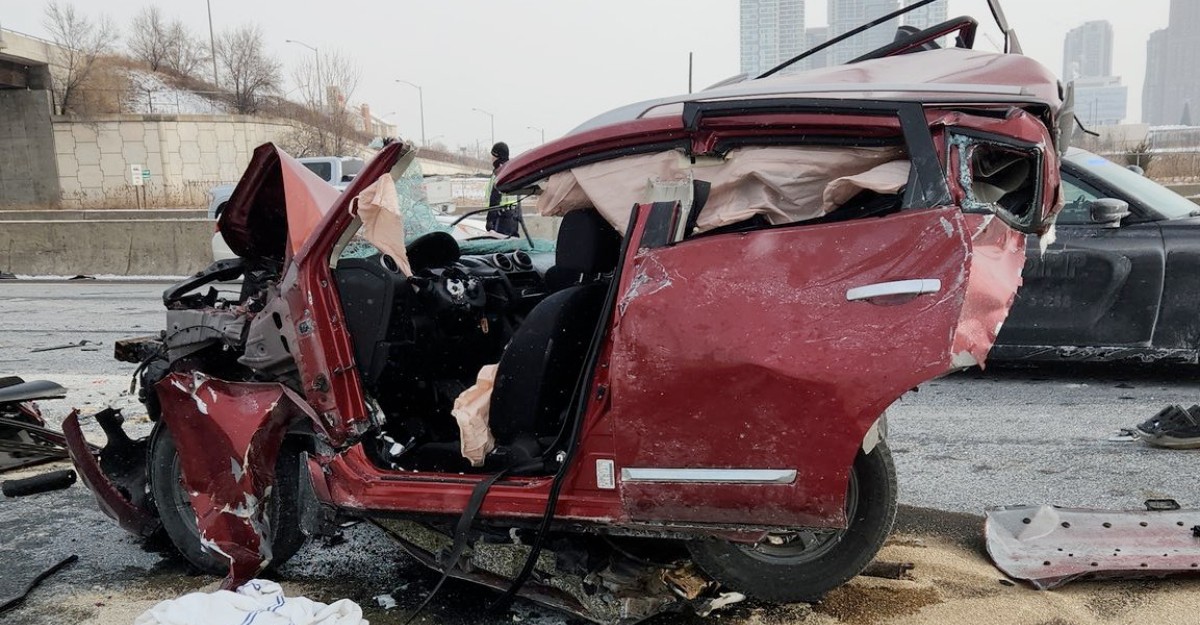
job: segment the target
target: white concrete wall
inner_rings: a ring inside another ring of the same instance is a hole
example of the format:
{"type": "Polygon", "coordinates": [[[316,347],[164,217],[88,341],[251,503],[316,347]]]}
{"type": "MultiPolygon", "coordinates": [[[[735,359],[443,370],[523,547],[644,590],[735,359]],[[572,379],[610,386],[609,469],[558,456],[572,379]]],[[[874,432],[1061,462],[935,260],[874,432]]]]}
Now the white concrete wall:
{"type": "Polygon", "coordinates": [[[207,206],[207,190],[216,184],[234,182],[240,177],[255,147],[265,142],[282,140],[293,128],[287,120],[242,116],[106,115],[82,119],[60,115],[53,118],[55,148],[62,194],[61,207],[66,208],[132,208],[140,205],[153,208],[192,208],[207,206]],[[130,182],[130,167],[134,163],[150,169],[151,177],[141,190],[130,182]]]}

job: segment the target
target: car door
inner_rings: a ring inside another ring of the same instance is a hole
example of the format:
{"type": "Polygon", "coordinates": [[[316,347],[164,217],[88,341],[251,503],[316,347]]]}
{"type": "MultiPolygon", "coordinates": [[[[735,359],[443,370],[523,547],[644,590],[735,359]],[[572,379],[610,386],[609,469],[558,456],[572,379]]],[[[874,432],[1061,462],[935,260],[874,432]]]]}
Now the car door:
{"type": "MultiPolygon", "coordinates": [[[[672,245],[654,244],[671,225],[655,224],[654,211],[642,206],[623,266],[611,336],[610,396],[621,499],[631,519],[649,522],[716,522],[786,526],[837,526],[845,522],[844,504],[849,470],[867,432],[889,405],[906,391],[951,369],[963,337],[957,336],[969,284],[975,217],[954,208],[908,210],[886,217],[819,225],[796,225],[689,239],[672,245]]],[[[991,294],[1006,304],[1016,286],[1016,265],[1005,294],[991,294]]],[[[1009,250],[1020,259],[1020,247],[1009,250]]]]}
{"type": "Polygon", "coordinates": [[[1058,217],[1054,240],[1044,247],[1037,237],[1030,236],[1022,286],[997,341],[997,345],[1056,348],[1142,347],[1150,345],[1163,292],[1164,270],[1164,246],[1160,229],[1154,222],[1130,223],[1114,228],[1092,222],[1088,202],[1113,195],[1086,182],[1064,167],[1062,185],[1066,205],[1058,217]]]}

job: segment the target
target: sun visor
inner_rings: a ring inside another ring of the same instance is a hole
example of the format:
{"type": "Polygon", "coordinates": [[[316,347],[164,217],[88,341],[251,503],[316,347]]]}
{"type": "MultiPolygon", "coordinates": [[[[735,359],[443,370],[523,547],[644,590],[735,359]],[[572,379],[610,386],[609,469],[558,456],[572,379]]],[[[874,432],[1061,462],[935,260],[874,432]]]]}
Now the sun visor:
{"type": "Polygon", "coordinates": [[[273,144],[269,143],[256,148],[249,164],[234,190],[227,205],[218,222],[218,227],[231,250],[240,257],[251,259],[265,258],[281,261],[289,254],[299,250],[337,199],[340,192],[273,144]]]}

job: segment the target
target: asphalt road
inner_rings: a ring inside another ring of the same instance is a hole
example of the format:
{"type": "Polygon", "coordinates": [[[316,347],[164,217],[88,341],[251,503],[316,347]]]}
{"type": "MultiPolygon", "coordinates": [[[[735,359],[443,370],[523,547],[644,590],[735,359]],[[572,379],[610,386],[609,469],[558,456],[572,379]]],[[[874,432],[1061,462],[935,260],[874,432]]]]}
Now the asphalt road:
{"type": "MultiPolygon", "coordinates": [[[[907,395],[890,410],[890,440],[900,478],[902,503],[941,511],[979,514],[986,506],[1047,503],[1081,507],[1136,508],[1147,498],[1170,497],[1200,509],[1200,483],[1192,479],[1200,452],[1155,450],[1135,443],[1108,442],[1118,428],[1132,426],[1169,403],[1200,403],[1197,368],[1147,370],[1134,368],[1057,367],[995,369],[958,375],[932,382],[907,395]]],[[[0,499],[0,601],[16,592],[30,576],[66,555],[79,554],[80,561],[39,588],[25,606],[5,616],[6,623],[33,624],[68,622],[127,623],[156,601],[213,585],[214,579],[194,576],[162,546],[149,549],[122,532],[98,511],[88,491],[78,484],[69,490],[18,499],[0,499]]],[[[49,421],[56,424],[73,405],[91,411],[110,404],[125,408],[135,431],[149,432],[137,402],[125,393],[133,366],[110,359],[114,339],[154,333],[161,327],[161,283],[0,282],[0,373],[60,381],[72,391],[68,399],[42,403],[49,421]],[[37,352],[30,350],[84,341],[83,347],[37,352]]],[[[371,527],[351,527],[343,544],[310,544],[280,572],[291,591],[328,601],[347,596],[368,608],[372,623],[402,622],[403,608],[417,603],[437,579],[402,554],[371,527]],[[373,597],[396,588],[401,610],[385,612],[373,607],[373,597]]],[[[452,584],[428,612],[433,623],[513,622],[512,616],[484,617],[479,612],[488,596],[465,584],[452,584]]],[[[517,605],[517,619],[540,623],[563,622],[559,614],[524,603],[517,605]]]]}

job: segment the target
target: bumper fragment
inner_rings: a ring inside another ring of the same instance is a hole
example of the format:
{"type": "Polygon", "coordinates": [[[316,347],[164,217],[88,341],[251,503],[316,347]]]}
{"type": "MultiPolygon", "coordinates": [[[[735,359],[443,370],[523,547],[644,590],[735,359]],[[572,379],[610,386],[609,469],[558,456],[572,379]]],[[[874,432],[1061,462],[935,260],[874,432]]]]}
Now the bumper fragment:
{"type": "Polygon", "coordinates": [[[97,453],[93,451],[84,438],[79,422],[79,412],[74,410],[63,422],[63,431],[70,456],[81,479],[94,494],[101,510],[122,528],[136,535],[147,537],[155,533],[160,527],[160,521],[150,509],[145,494],[146,438],[134,442],[122,431],[120,411],[108,408],[94,416],[108,437],[109,443],[97,453]]]}

